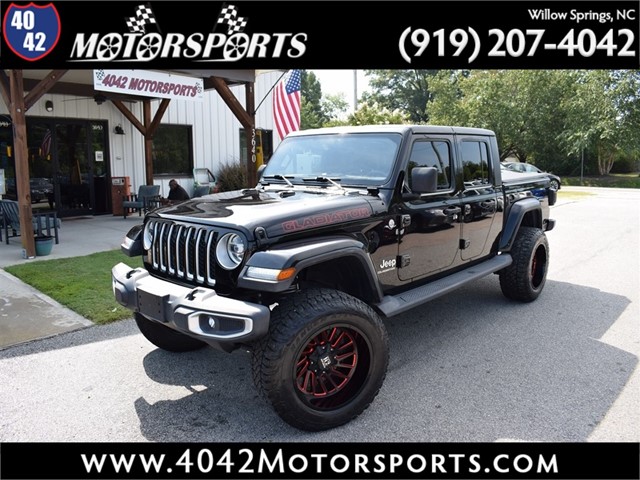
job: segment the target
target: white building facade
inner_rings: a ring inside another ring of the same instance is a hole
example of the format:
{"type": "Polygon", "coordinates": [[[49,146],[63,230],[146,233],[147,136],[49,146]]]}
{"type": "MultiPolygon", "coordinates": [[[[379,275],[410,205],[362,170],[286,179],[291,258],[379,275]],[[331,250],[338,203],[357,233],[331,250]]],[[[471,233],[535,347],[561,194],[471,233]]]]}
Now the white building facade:
{"type": "MultiPolygon", "coordinates": [[[[113,211],[112,178],[126,178],[130,186],[130,192],[135,193],[140,185],[146,184],[144,144],[144,137],[126,117],[108,99],[99,103],[93,98],[47,93],[26,112],[30,175],[34,208],[55,209],[61,217],[82,214],[107,214],[113,211]],[[51,190],[43,196],[38,195],[38,183],[46,185],[41,188],[51,190]]],[[[173,177],[192,195],[194,186],[193,169],[209,169],[215,176],[222,165],[246,161],[246,144],[242,125],[214,89],[205,91],[202,102],[173,99],[164,114],[154,140],[154,183],[160,185],[160,194],[165,197],[168,193],[168,183],[173,177]]],[[[273,128],[273,110],[270,91],[282,76],[282,71],[272,71],[256,75],[254,91],[256,129],[261,131],[267,154],[277,146],[279,139],[273,128]]],[[[0,101],[0,169],[4,171],[6,186],[5,199],[15,195],[15,171],[11,120],[6,105],[0,101]]],[[[141,121],[143,117],[142,103],[133,101],[124,103],[134,116],[141,121]]],[[[246,106],[244,85],[230,87],[241,105],[246,106]]],[[[151,118],[155,115],[161,100],[152,100],[151,105],[151,118]]]]}

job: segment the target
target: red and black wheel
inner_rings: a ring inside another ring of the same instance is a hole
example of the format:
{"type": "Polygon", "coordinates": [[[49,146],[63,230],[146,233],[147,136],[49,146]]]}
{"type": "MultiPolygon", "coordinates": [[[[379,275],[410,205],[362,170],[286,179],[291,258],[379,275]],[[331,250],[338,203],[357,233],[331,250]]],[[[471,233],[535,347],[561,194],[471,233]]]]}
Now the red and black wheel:
{"type": "Polygon", "coordinates": [[[503,294],[508,298],[525,302],[533,301],[540,295],[545,285],[549,262],[549,244],[545,233],[541,229],[530,227],[521,227],[519,231],[511,251],[513,261],[511,265],[499,272],[500,283],[503,294]]]}
{"type": "Polygon", "coordinates": [[[386,375],[389,355],[388,337],[381,319],[368,305],[342,292],[331,290],[312,290],[294,295],[284,300],[273,312],[269,335],[255,346],[252,358],[253,376],[257,387],[270,402],[278,414],[288,423],[303,430],[315,431],[333,428],[348,422],[362,413],[370,404],[378,393],[386,375]]]}

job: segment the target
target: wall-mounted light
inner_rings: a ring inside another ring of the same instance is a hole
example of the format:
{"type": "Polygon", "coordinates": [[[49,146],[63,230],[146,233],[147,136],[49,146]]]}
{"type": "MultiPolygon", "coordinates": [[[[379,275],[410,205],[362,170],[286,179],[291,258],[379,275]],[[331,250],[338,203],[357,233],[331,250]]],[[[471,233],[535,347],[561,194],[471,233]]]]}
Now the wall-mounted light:
{"type": "Polygon", "coordinates": [[[124,135],[125,133],[121,125],[122,124],[117,124],[114,129],[114,133],[121,135],[124,135]]]}
{"type": "Polygon", "coordinates": [[[101,94],[95,94],[93,97],[97,105],[100,105],[104,103],[107,99],[107,97],[101,94]]]}
{"type": "Polygon", "coordinates": [[[54,110],[54,106],[52,101],[51,100],[47,100],[45,103],[45,107],[46,111],[51,112],[54,110]]]}

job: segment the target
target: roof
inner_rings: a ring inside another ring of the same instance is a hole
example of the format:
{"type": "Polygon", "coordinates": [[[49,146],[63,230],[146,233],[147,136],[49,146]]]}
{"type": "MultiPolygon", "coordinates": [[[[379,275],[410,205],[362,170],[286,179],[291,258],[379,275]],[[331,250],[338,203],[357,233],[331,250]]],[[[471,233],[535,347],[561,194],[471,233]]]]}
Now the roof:
{"type": "Polygon", "coordinates": [[[484,135],[496,135],[493,131],[485,129],[457,126],[423,125],[411,125],[398,124],[394,125],[373,125],[347,126],[327,127],[323,128],[302,130],[290,133],[287,137],[324,134],[370,133],[393,133],[404,134],[408,133],[421,134],[449,134],[484,135]]]}

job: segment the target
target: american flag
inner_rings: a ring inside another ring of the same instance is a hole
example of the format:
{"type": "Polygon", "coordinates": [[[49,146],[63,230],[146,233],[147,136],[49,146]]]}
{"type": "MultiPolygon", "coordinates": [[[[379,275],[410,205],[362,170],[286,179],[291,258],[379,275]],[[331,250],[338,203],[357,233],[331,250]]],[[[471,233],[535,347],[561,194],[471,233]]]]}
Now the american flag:
{"type": "Polygon", "coordinates": [[[52,135],[51,130],[47,129],[47,130],[44,135],[41,145],[40,149],[41,151],[41,156],[45,157],[45,159],[50,159],[48,158],[49,156],[51,151],[52,135]]]}
{"type": "Polygon", "coordinates": [[[156,24],[156,20],[150,6],[148,5],[138,5],[135,17],[130,17],[126,19],[126,23],[131,33],[145,33],[147,24],[156,24]]]}
{"type": "Polygon", "coordinates": [[[300,70],[291,70],[285,76],[277,85],[274,90],[273,99],[274,121],[281,140],[290,132],[300,130],[301,83],[301,74],[300,70]]]}

